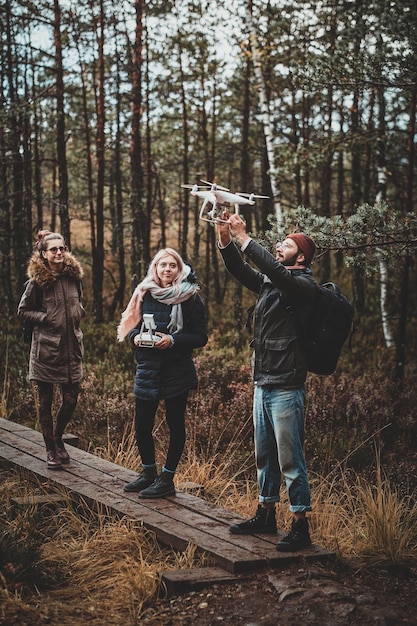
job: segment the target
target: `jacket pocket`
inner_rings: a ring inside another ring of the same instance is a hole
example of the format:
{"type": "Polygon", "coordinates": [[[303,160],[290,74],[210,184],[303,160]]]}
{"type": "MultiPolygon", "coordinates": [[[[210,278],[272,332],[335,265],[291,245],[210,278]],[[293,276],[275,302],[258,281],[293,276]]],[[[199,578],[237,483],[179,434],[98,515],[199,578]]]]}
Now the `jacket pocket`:
{"type": "Polygon", "coordinates": [[[265,371],[271,374],[281,374],[295,370],[295,347],[296,337],[281,337],[279,338],[269,338],[265,340],[265,352],[264,365],[265,371]]]}
{"type": "Polygon", "coordinates": [[[39,361],[49,364],[56,364],[60,362],[61,358],[60,349],[61,337],[60,335],[50,334],[40,331],[37,338],[38,344],[38,349],[37,354],[39,361]]]}
{"type": "Polygon", "coordinates": [[[74,328],[75,342],[75,354],[80,360],[83,359],[84,355],[83,337],[83,333],[81,329],[80,328],[76,328],[75,330],[74,328]]]}

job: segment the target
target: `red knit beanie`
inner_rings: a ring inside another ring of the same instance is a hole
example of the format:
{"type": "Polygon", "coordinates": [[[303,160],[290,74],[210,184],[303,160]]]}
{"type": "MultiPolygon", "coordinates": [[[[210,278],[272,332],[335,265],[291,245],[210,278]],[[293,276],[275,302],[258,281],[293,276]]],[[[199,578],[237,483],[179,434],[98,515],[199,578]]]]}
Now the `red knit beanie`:
{"type": "Polygon", "coordinates": [[[316,246],[312,238],[302,233],[294,233],[286,236],[295,242],[299,249],[304,255],[305,259],[305,265],[309,266],[314,256],[316,250],[316,246]]]}

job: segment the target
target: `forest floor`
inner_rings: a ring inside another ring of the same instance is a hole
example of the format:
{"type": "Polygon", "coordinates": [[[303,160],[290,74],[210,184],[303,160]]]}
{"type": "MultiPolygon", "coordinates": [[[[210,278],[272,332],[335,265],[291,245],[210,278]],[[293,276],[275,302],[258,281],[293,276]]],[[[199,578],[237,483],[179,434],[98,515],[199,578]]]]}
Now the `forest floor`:
{"type": "MultiPolygon", "coordinates": [[[[46,624],[58,624],[62,626],[201,626],[292,626],[299,624],[310,626],[417,626],[417,562],[393,566],[384,565],[365,568],[363,559],[355,566],[352,561],[333,560],[319,561],[306,561],[301,559],[297,562],[237,575],[226,582],[209,582],[172,595],[152,600],[136,619],[132,615],[131,606],[108,611],[108,605],[102,607],[79,588],[71,589],[68,579],[57,577],[55,586],[48,589],[27,591],[21,601],[17,595],[0,593],[0,626],[42,626],[46,624]]],[[[414,453],[412,458],[397,464],[400,472],[407,477],[407,489],[412,482],[413,493],[417,485],[417,459],[414,453]]]]}
{"type": "Polygon", "coordinates": [[[24,609],[15,604],[7,606],[0,598],[0,624],[10,626],[37,626],[58,623],[62,626],[85,626],[85,624],[105,626],[125,625],[156,626],[293,626],[297,624],[312,626],[396,626],[417,624],[417,568],[358,570],[346,567],[337,562],[286,565],[285,569],[271,569],[238,576],[233,583],[215,584],[159,600],[151,606],[134,622],[119,614],[101,614],[90,610],[80,598],[71,598],[67,592],[65,601],[57,588],[48,596],[47,608],[43,602],[26,604],[24,609]]]}
{"type": "Polygon", "coordinates": [[[140,624],[146,626],[212,626],[219,624],[230,626],[293,626],[298,623],[306,625],[323,626],[367,625],[394,626],[417,624],[417,568],[401,568],[389,570],[381,568],[370,571],[355,571],[336,562],[316,563],[293,564],[282,569],[261,571],[240,577],[234,584],[218,584],[160,601],[142,616],[140,624]]]}

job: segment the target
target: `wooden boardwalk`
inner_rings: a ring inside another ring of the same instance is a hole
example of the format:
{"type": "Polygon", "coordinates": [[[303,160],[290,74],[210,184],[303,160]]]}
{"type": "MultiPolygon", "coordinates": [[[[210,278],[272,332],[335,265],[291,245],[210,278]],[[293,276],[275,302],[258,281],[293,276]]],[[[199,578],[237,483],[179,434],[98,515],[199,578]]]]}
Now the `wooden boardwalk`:
{"type": "Polygon", "coordinates": [[[81,497],[91,506],[102,505],[119,516],[127,516],[141,521],[144,527],[154,532],[161,543],[183,551],[189,544],[197,546],[197,552],[206,554],[212,564],[232,574],[240,573],[258,568],[275,567],[299,560],[328,559],[335,555],[316,546],[294,554],[277,553],[275,546],[280,536],[244,536],[234,535],[229,532],[229,525],[240,520],[239,516],[193,495],[178,491],[176,496],[152,500],[140,500],[136,494],[128,494],[123,491],[123,485],[136,477],[136,473],[77,448],[69,447],[72,462],[62,470],[48,470],[46,466],[44,442],[41,433],[5,419],[0,419],[0,463],[6,467],[21,468],[64,488],[70,496],[77,500],[81,497]]]}

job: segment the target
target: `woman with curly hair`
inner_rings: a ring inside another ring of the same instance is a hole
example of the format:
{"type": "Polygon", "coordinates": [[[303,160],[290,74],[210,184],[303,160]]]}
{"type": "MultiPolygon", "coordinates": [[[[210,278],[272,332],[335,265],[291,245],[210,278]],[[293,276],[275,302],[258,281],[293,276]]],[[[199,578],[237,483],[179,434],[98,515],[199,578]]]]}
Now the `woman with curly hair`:
{"type": "Polygon", "coordinates": [[[47,465],[48,469],[60,469],[71,461],[62,439],[63,434],[77,405],[80,384],[83,374],[83,334],[79,324],[86,313],[81,302],[81,280],[84,274],[81,265],[67,249],[63,235],[44,230],[38,233],[34,251],[29,261],[27,270],[28,280],[18,307],[18,316],[33,325],[29,362],[29,378],[33,383],[40,425],[46,447],[47,465]],[[62,401],[56,415],[55,426],[52,414],[53,391],[55,383],[61,387],[62,401]]]}

